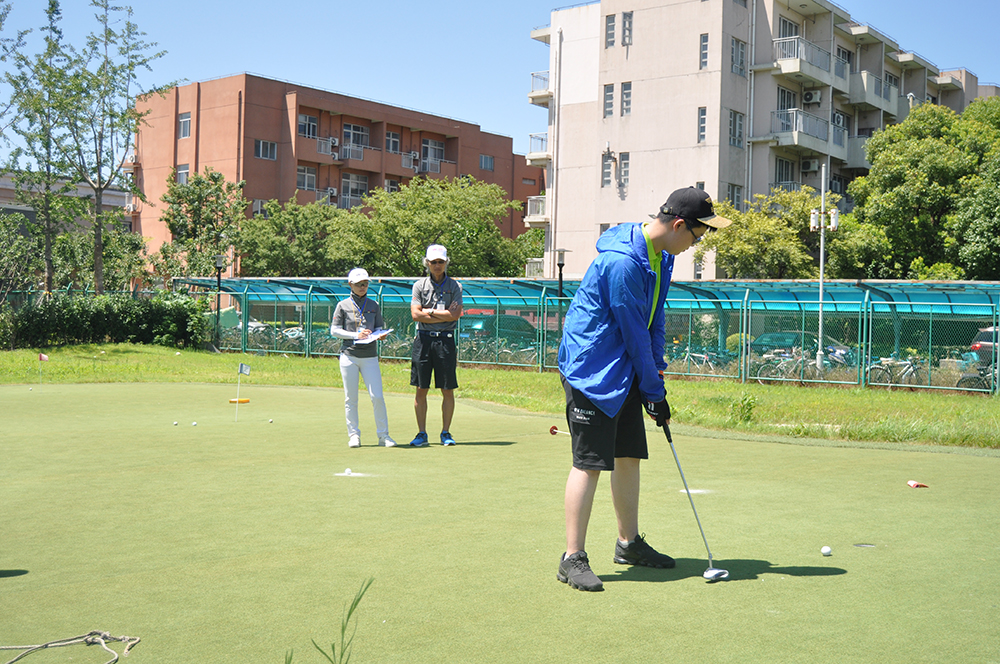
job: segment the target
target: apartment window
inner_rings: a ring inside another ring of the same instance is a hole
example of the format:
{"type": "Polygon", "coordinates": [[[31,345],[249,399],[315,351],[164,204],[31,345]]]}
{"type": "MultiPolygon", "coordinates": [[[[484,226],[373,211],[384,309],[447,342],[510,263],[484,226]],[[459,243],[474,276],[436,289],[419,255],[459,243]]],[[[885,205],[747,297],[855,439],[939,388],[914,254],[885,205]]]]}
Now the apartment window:
{"type": "Polygon", "coordinates": [[[840,46],[837,46],[836,51],[836,57],[848,64],[847,65],[847,69],[850,73],[852,66],[854,53],[840,46]]]}
{"type": "Polygon", "coordinates": [[[612,48],[615,44],[615,14],[606,16],[605,39],[605,48],[612,48]]]}
{"type": "Polygon", "coordinates": [[[487,171],[494,171],[494,157],[489,155],[484,155],[480,154],[480,169],[487,171]]]}
{"type": "Polygon", "coordinates": [[[298,166],[297,171],[297,189],[304,191],[314,191],[316,188],[316,177],[317,169],[314,167],[298,166]]]}
{"type": "Polygon", "coordinates": [[[310,138],[317,138],[318,121],[317,117],[304,114],[298,114],[298,135],[310,138]]]}
{"type": "Polygon", "coordinates": [[[390,193],[398,192],[400,187],[399,181],[395,180],[385,180],[384,190],[390,193]]]}
{"type": "Polygon", "coordinates": [[[701,262],[695,260],[694,265],[694,279],[698,280],[702,279],[703,273],[703,266],[701,262]]]}
{"type": "Polygon", "coordinates": [[[599,235],[603,235],[604,233],[610,229],[611,225],[610,223],[601,223],[599,226],[599,235]]]}
{"type": "Polygon", "coordinates": [[[787,110],[796,108],[796,93],[788,89],[778,86],[777,110],[787,110]]]}
{"type": "Polygon", "coordinates": [[[621,116],[627,116],[631,114],[631,100],[632,82],[623,82],[621,86],[621,116]]]}
{"type": "Polygon", "coordinates": [[[735,0],[736,3],[744,7],[747,7],[747,0],[735,0]]]}
{"type": "Polygon", "coordinates": [[[619,186],[623,187],[627,187],[629,183],[630,153],[626,152],[620,153],[618,158],[619,172],[619,186]]]}
{"type": "Polygon", "coordinates": [[[887,85],[892,86],[899,89],[899,77],[894,74],[887,72],[884,73],[885,82],[887,85]]]}
{"type": "Polygon", "coordinates": [[[628,46],[632,44],[633,12],[622,12],[622,46],[628,46]]]}
{"type": "Polygon", "coordinates": [[[535,179],[527,178],[522,178],[522,184],[532,186],[536,185],[536,181],[535,179]]]}
{"type": "Polygon", "coordinates": [[[779,38],[797,37],[800,33],[800,28],[798,24],[789,20],[782,16],[779,19],[779,38]]]}
{"type": "Polygon", "coordinates": [[[938,100],[936,96],[927,94],[929,95],[926,95],[926,102],[932,104],[937,104],[938,100]]]}
{"type": "Polygon", "coordinates": [[[746,43],[733,37],[732,40],[731,50],[732,66],[732,72],[744,77],[746,76],[746,43]]]}
{"type": "Polygon", "coordinates": [[[705,183],[703,182],[696,182],[696,183],[695,187],[700,190],[704,190],[705,188],[705,183]]]}
{"type": "Polygon", "coordinates": [[[604,154],[602,160],[602,174],[601,187],[608,187],[612,185],[613,165],[613,160],[611,156],[607,154],[604,154]]]}
{"type": "Polygon", "coordinates": [[[727,198],[738,211],[742,211],[743,201],[743,186],[732,184],[727,184],[727,198]]]}
{"type": "Polygon", "coordinates": [[[697,137],[697,143],[702,143],[706,141],[707,117],[707,107],[698,107],[698,114],[697,137]]]}
{"type": "Polygon", "coordinates": [[[792,161],[784,158],[776,158],[775,167],[775,181],[777,184],[793,182],[795,180],[794,171],[794,165],[792,161]]]}
{"type": "Polygon", "coordinates": [[[729,117],[729,145],[742,148],[744,145],[744,114],[740,113],[736,111],[730,110],[729,117]]]}
{"type": "Polygon", "coordinates": [[[362,199],[368,190],[368,176],[364,175],[349,173],[342,174],[342,182],[340,206],[342,208],[348,209],[362,204],[362,199]]]}
{"type": "Polygon", "coordinates": [[[614,97],[614,84],[609,84],[604,86],[604,106],[603,117],[609,117],[613,115],[614,97]]]}
{"type": "Polygon", "coordinates": [[[276,160],[277,145],[275,142],[257,139],[255,139],[254,157],[256,158],[270,160],[276,160]]]}
{"type": "Polygon", "coordinates": [[[709,63],[709,34],[700,34],[700,52],[699,69],[703,70],[707,68],[709,63]]]}
{"type": "Polygon", "coordinates": [[[387,153],[401,153],[401,138],[400,133],[397,132],[387,131],[385,135],[385,148],[387,153]]]}
{"type": "Polygon", "coordinates": [[[176,169],[176,180],[177,184],[185,184],[188,182],[189,172],[189,164],[179,164],[176,169]]]}
{"type": "Polygon", "coordinates": [[[191,117],[190,112],[186,112],[179,115],[178,124],[178,138],[182,139],[190,137],[191,117]]]}
{"type": "Polygon", "coordinates": [[[265,206],[266,206],[267,201],[260,199],[254,199],[252,203],[252,216],[263,216],[264,218],[268,218],[268,214],[265,206]]]}
{"type": "Polygon", "coordinates": [[[832,175],[830,182],[830,191],[841,195],[845,195],[848,182],[846,177],[838,175],[832,175]]]}
{"type": "Polygon", "coordinates": [[[369,139],[370,131],[368,127],[345,123],[343,127],[344,145],[369,146],[369,139]]]}

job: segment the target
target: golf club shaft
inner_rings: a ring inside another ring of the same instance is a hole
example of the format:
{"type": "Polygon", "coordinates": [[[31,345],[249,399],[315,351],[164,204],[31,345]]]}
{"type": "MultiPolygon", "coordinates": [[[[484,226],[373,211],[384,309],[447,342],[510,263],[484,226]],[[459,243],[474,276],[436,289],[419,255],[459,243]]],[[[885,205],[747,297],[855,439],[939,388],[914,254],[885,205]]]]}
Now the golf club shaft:
{"type": "Polygon", "coordinates": [[[703,529],[694,504],[693,500],[680,464],[678,456],[672,442],[670,430],[668,425],[664,424],[664,431],[672,452],[687,495],[690,503],[704,543],[707,551],[709,562],[709,567],[713,568],[713,558],[703,529]]]}

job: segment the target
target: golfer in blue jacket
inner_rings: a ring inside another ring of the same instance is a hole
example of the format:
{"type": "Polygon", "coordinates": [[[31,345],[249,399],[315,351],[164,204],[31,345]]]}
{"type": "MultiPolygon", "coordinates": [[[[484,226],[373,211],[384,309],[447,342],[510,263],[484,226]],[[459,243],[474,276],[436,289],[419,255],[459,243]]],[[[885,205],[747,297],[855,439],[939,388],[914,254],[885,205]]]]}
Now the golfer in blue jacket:
{"type": "Polygon", "coordinates": [[[638,513],[641,459],[648,459],[643,409],[662,427],[671,420],[662,377],[665,328],[664,304],[676,255],[688,250],[708,232],[728,226],[731,222],[714,214],[711,198],[702,189],[686,188],[673,192],[651,222],[619,225],[604,233],[597,243],[598,256],[589,267],[567,313],[558,359],[567,402],[567,419],[572,441],[573,461],[565,492],[566,546],[556,578],[572,587],[589,591],[603,590],[603,582],[592,571],[585,549],[587,528],[601,471],[611,471],[612,499],[617,519],[618,535],[613,562],[659,568],[674,568],[674,559],[653,549],[639,534],[638,513]]]}

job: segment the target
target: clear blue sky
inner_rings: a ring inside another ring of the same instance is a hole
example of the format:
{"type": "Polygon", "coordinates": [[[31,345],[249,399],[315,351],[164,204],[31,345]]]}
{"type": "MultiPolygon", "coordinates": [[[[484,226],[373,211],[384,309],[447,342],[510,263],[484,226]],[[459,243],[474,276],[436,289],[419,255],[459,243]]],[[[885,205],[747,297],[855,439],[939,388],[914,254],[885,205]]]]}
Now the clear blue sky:
{"type": "MultiPolygon", "coordinates": [[[[495,0],[487,3],[452,0],[366,0],[348,3],[341,0],[298,0],[287,4],[270,0],[133,0],[134,22],[167,54],[155,63],[148,84],[178,80],[197,81],[246,71],[479,124],[484,130],[513,137],[515,153],[526,153],[529,133],[546,131],[547,111],[529,104],[530,72],[548,70],[548,46],[530,39],[531,28],[549,24],[552,5],[538,0],[495,0]]],[[[837,0],[859,22],[869,24],[896,40],[904,50],[915,51],[941,68],[965,67],[976,73],[982,82],[1000,82],[1000,60],[995,53],[1000,4],[995,0],[837,0]]],[[[63,0],[64,31],[69,42],[79,44],[96,26],[88,0],[63,0]]],[[[6,32],[42,25],[47,0],[16,0],[6,32]]]]}

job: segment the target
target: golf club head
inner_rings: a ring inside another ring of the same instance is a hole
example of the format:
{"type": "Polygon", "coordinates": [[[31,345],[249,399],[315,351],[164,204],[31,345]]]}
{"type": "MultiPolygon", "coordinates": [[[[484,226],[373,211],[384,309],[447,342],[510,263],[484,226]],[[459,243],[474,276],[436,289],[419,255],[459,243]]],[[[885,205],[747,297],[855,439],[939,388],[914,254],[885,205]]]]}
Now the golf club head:
{"type": "Polygon", "coordinates": [[[703,577],[710,582],[714,582],[728,579],[730,573],[726,570],[712,567],[708,567],[703,574],[703,577]]]}

